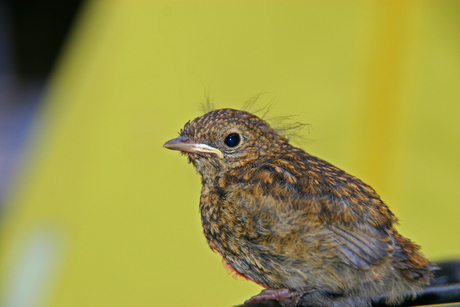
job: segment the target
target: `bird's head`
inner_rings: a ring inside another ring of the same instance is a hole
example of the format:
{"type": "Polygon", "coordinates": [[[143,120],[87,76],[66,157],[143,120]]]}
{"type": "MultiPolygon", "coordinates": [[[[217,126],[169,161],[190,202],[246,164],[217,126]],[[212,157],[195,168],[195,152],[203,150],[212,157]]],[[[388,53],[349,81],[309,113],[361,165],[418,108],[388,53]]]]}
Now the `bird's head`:
{"type": "Polygon", "coordinates": [[[276,131],[271,128],[267,122],[248,112],[231,109],[220,109],[212,111],[185,124],[184,128],[180,131],[180,136],[165,143],[163,147],[173,150],[178,150],[188,155],[191,162],[196,166],[197,170],[205,177],[221,174],[234,168],[250,163],[261,161],[275,150],[272,149],[283,144],[287,144],[287,139],[279,135],[276,131]]]}

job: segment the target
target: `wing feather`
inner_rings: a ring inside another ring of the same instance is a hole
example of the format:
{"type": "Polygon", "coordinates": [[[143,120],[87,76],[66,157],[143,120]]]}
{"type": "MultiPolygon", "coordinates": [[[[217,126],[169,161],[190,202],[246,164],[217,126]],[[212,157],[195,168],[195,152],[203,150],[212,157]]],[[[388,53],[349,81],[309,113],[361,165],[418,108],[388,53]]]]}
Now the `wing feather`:
{"type": "Polygon", "coordinates": [[[336,251],[339,256],[344,262],[353,267],[365,270],[369,269],[374,265],[389,258],[393,254],[394,248],[394,243],[390,234],[383,228],[380,229],[374,228],[364,230],[359,228],[350,229],[345,226],[329,224],[327,227],[331,233],[331,235],[337,243],[336,251]]]}

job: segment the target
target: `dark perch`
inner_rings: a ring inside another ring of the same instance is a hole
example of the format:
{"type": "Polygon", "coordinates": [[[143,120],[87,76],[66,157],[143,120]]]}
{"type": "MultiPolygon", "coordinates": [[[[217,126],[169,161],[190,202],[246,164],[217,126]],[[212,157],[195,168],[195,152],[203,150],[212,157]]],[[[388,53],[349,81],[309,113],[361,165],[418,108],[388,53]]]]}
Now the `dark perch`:
{"type": "MultiPolygon", "coordinates": [[[[459,303],[459,304],[455,306],[460,306],[460,266],[460,261],[446,261],[438,263],[441,268],[440,270],[435,272],[435,284],[426,288],[423,293],[418,296],[415,300],[407,300],[400,304],[392,307],[423,306],[439,304],[455,303],[459,303]]],[[[244,305],[244,307],[283,307],[275,301],[267,301],[249,305],[244,305]]],[[[372,303],[373,307],[389,307],[392,305],[388,305],[383,302],[384,298],[383,296],[381,299],[372,303]]]]}
{"type": "MultiPolygon", "coordinates": [[[[424,292],[420,295],[414,300],[407,300],[400,304],[392,307],[420,306],[421,306],[450,303],[460,303],[460,282],[455,284],[451,284],[427,287],[424,292]]],[[[240,305],[240,307],[283,307],[275,301],[265,301],[252,304],[244,305],[240,305]]],[[[372,303],[372,307],[391,307],[391,305],[384,304],[383,299],[372,303]]]]}
{"type": "MultiPolygon", "coordinates": [[[[415,300],[406,300],[401,304],[396,306],[419,306],[439,304],[460,302],[460,283],[455,283],[457,284],[452,284],[433,286],[428,287],[424,290],[423,294],[419,295],[415,300]]],[[[372,304],[373,307],[380,307],[391,306],[386,304],[381,301],[377,301],[372,304]]]]}

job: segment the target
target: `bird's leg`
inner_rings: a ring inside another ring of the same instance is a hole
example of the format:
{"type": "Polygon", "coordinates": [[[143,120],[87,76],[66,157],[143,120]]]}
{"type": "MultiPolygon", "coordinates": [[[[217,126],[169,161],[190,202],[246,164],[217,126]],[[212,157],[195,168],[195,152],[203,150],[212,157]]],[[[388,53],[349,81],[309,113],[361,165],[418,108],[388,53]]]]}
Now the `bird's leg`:
{"type": "Polygon", "coordinates": [[[275,300],[279,302],[282,306],[287,307],[293,307],[297,306],[301,299],[305,294],[315,290],[314,289],[300,292],[293,290],[285,288],[278,289],[268,289],[262,290],[259,294],[254,296],[245,302],[245,304],[252,304],[257,303],[263,301],[271,300],[275,300]]]}

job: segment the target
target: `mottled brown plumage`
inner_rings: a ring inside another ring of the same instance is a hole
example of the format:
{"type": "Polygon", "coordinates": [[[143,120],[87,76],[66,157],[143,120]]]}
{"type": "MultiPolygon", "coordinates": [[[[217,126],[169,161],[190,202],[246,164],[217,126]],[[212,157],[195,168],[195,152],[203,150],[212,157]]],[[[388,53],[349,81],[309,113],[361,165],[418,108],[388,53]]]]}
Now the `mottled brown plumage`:
{"type": "Polygon", "coordinates": [[[275,299],[286,306],[367,306],[372,299],[386,294],[393,303],[402,300],[407,292],[415,294],[428,284],[435,265],[431,263],[418,252],[419,246],[399,234],[393,226],[398,220],[371,187],[342,170],[289,144],[288,140],[280,135],[263,120],[248,112],[229,109],[221,109],[210,112],[187,123],[181,131],[179,137],[165,143],[165,147],[186,153],[201,175],[203,184],[200,205],[203,229],[209,246],[222,255],[225,263],[232,270],[268,289],[248,301],[253,302],[265,299],[275,299]]]}

